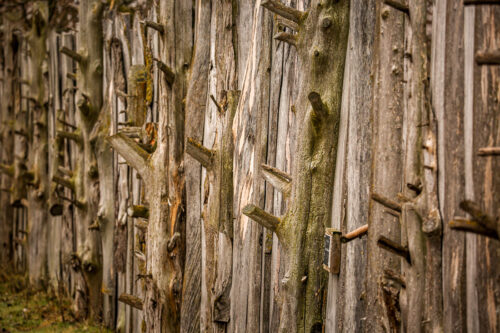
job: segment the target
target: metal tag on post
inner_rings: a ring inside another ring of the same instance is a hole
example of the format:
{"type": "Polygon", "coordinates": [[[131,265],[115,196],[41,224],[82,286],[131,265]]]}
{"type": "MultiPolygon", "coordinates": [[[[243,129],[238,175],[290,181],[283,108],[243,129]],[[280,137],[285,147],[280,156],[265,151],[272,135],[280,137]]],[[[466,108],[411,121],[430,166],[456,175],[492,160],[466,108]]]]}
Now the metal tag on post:
{"type": "Polygon", "coordinates": [[[341,242],[340,240],[341,236],[341,232],[335,229],[331,228],[327,228],[325,232],[324,239],[323,268],[332,274],[339,274],[340,270],[341,248],[341,242]]]}

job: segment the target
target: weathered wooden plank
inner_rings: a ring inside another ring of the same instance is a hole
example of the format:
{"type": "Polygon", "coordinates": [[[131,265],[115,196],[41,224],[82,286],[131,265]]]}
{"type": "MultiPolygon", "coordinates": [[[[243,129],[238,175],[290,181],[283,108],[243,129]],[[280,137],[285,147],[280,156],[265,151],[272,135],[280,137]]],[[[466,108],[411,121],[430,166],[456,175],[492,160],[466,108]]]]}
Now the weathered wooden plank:
{"type": "MultiPolygon", "coordinates": [[[[371,192],[379,193],[385,197],[393,199],[402,188],[402,180],[394,176],[402,173],[403,109],[404,70],[403,66],[404,48],[404,30],[405,14],[382,4],[377,4],[375,13],[376,17],[376,25],[373,58],[373,104],[372,108],[373,134],[371,192]]],[[[367,331],[379,332],[384,330],[391,331],[397,330],[401,325],[399,312],[386,301],[399,302],[397,294],[390,293],[385,298],[383,291],[387,284],[383,277],[383,269],[400,270],[399,260],[389,253],[380,249],[377,245],[379,237],[384,236],[396,241],[400,241],[400,233],[398,219],[391,215],[385,213],[384,206],[372,200],[370,204],[370,211],[368,223],[366,293],[366,305],[367,309],[365,327],[367,331]]]]}
{"type": "MultiPolygon", "coordinates": [[[[500,78],[500,68],[496,66],[475,66],[473,61],[473,77],[470,83],[473,102],[471,125],[472,125],[472,139],[469,143],[470,162],[472,167],[471,174],[470,192],[471,197],[481,211],[491,216],[489,227],[498,229],[498,217],[500,213],[500,178],[497,171],[500,167],[500,161],[497,156],[479,157],[473,155],[482,147],[491,146],[498,146],[500,142],[500,111],[498,99],[500,78]]],[[[477,300],[477,308],[468,305],[468,325],[481,332],[486,331],[492,332],[500,330],[500,286],[498,282],[500,278],[500,268],[498,264],[500,257],[500,242],[483,236],[468,235],[467,237],[476,238],[476,257],[470,257],[472,265],[476,266],[475,283],[471,281],[470,286],[477,300]]],[[[475,9],[475,16],[473,32],[474,38],[471,48],[475,50],[492,50],[497,48],[500,34],[500,6],[482,6],[475,9]]],[[[470,216],[474,218],[473,210],[468,209],[470,216]]],[[[480,222],[488,222],[485,218],[480,222]]],[[[462,209],[468,208],[461,204],[462,209]]]]}

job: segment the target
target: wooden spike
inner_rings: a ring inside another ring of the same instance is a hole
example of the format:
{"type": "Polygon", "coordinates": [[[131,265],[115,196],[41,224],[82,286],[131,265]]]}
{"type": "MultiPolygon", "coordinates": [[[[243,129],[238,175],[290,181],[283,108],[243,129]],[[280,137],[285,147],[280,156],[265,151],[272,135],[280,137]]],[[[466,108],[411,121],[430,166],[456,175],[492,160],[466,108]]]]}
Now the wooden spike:
{"type": "Polygon", "coordinates": [[[165,75],[166,80],[169,85],[172,85],[175,79],[175,74],[173,70],[159,59],[154,58],[153,60],[157,62],[158,67],[165,75]]]}
{"type": "Polygon", "coordinates": [[[500,147],[484,147],[479,149],[478,154],[480,156],[493,156],[500,155],[500,147]]]}
{"type": "Polygon", "coordinates": [[[274,232],[278,226],[280,222],[279,218],[273,215],[268,213],[262,209],[252,204],[248,204],[243,208],[242,213],[261,225],[266,228],[274,232]]]}
{"type": "Polygon", "coordinates": [[[149,218],[149,208],[143,205],[132,205],[127,208],[127,213],[130,217],[137,218],[145,218],[145,219],[149,218]]]}
{"type": "Polygon", "coordinates": [[[122,133],[127,136],[131,138],[141,138],[142,136],[142,128],[137,126],[127,126],[120,128],[119,134],[120,133],[122,133]]]}
{"type": "Polygon", "coordinates": [[[278,29],[282,29],[286,27],[296,31],[298,31],[298,24],[292,21],[280,16],[276,16],[275,19],[278,29]]]}
{"type": "Polygon", "coordinates": [[[87,207],[85,203],[78,200],[74,200],[70,198],[68,198],[62,195],[58,195],[58,199],[59,198],[62,200],[69,202],[75,206],[76,207],[82,210],[86,210],[86,206],[87,207]]]}
{"type": "Polygon", "coordinates": [[[110,144],[127,162],[131,166],[137,170],[143,179],[146,179],[148,176],[148,172],[149,168],[148,164],[149,154],[143,149],[133,140],[125,135],[120,133],[114,135],[107,138],[107,140],[110,144]]]}
{"type": "Polygon", "coordinates": [[[14,167],[11,165],[6,165],[2,163],[0,163],[0,172],[1,172],[6,175],[12,177],[14,176],[15,170],[14,172],[14,167]]]}
{"type": "Polygon", "coordinates": [[[145,21],[144,23],[146,28],[151,28],[157,31],[161,34],[164,34],[165,30],[164,26],[161,24],[151,21],[145,21]]]}
{"type": "Polygon", "coordinates": [[[81,135],[79,133],[75,132],[62,131],[58,130],[56,133],[56,134],[58,137],[74,141],[76,143],[79,145],[82,145],[83,143],[83,139],[81,135]]]}
{"type": "Polygon", "coordinates": [[[64,175],[70,177],[70,178],[73,177],[73,171],[72,171],[69,169],[62,166],[58,166],[58,172],[59,172],[64,175]]]}
{"type": "Polygon", "coordinates": [[[270,166],[266,164],[261,164],[261,168],[262,174],[266,181],[268,181],[273,187],[281,192],[286,196],[289,196],[291,192],[292,179],[290,175],[276,168],[270,166]]]}
{"type": "Polygon", "coordinates": [[[371,195],[371,199],[383,205],[388,208],[392,209],[398,212],[401,212],[402,208],[400,204],[385,197],[375,192],[374,191],[371,195]]]}
{"type": "Polygon", "coordinates": [[[196,140],[190,137],[187,139],[186,152],[188,154],[198,161],[201,165],[207,169],[211,169],[213,162],[213,157],[215,152],[205,147],[200,143],[196,140]]]}
{"type": "Polygon", "coordinates": [[[285,42],[292,45],[296,47],[297,41],[296,35],[290,33],[284,32],[280,32],[273,36],[274,39],[285,42]]]}
{"type": "Polygon", "coordinates": [[[135,249],[134,254],[138,260],[143,261],[141,262],[146,262],[146,258],[145,254],[140,251],[136,250],[135,249]]]}
{"type": "Polygon", "coordinates": [[[69,123],[61,119],[57,119],[58,122],[64,125],[69,127],[74,130],[78,129],[77,128],[76,126],[69,123]]]}
{"type": "Polygon", "coordinates": [[[409,8],[407,4],[402,1],[394,0],[384,0],[384,4],[385,4],[397,10],[401,11],[406,14],[409,14],[409,8]]]}
{"type": "Polygon", "coordinates": [[[411,260],[410,255],[408,248],[401,245],[383,236],[380,236],[377,242],[377,245],[382,248],[393,253],[402,257],[410,264],[411,264],[411,260]]]}
{"type": "Polygon", "coordinates": [[[75,73],[68,73],[67,72],[66,77],[70,80],[76,81],[77,79],[77,74],[75,73]]]}
{"type": "Polygon", "coordinates": [[[499,50],[485,51],[480,51],[476,52],[475,59],[477,64],[480,65],[500,65],[500,48],[499,50]]]}
{"type": "Polygon", "coordinates": [[[464,0],[464,6],[477,5],[498,5],[500,4],[500,0],[464,0]]]}
{"type": "Polygon", "coordinates": [[[389,279],[401,285],[401,287],[406,288],[406,284],[404,279],[401,275],[397,273],[392,270],[388,269],[384,269],[384,277],[387,279],[389,279]]]}
{"type": "Polygon", "coordinates": [[[146,232],[148,228],[148,222],[144,221],[144,220],[143,220],[138,219],[134,220],[134,226],[141,230],[141,231],[146,232]]]}
{"type": "Polygon", "coordinates": [[[60,177],[56,175],[54,175],[51,180],[58,184],[67,188],[68,188],[74,192],[75,190],[75,186],[73,181],[69,179],[63,178],[65,177],[60,177]]]}
{"type": "Polygon", "coordinates": [[[321,119],[321,118],[325,118],[327,114],[327,109],[322,100],[320,95],[318,93],[314,92],[310,92],[308,96],[308,98],[310,102],[314,112],[315,116],[321,119]]]}
{"type": "Polygon", "coordinates": [[[478,223],[482,226],[487,229],[496,230],[497,228],[497,219],[483,212],[479,204],[469,200],[465,200],[460,203],[460,208],[471,215],[472,219],[473,220],[478,223]]]}
{"type": "Polygon", "coordinates": [[[219,103],[217,101],[213,95],[211,93],[210,97],[212,101],[217,108],[220,113],[223,113],[224,111],[224,110],[223,106],[219,103]]]}
{"type": "Polygon", "coordinates": [[[469,220],[460,218],[456,218],[448,223],[451,229],[462,231],[469,232],[493,238],[498,240],[499,236],[497,230],[485,228],[485,227],[474,221],[469,220]]]}
{"type": "Polygon", "coordinates": [[[80,63],[83,61],[83,56],[76,52],[66,47],[62,47],[60,50],[61,53],[64,54],[68,56],[77,62],[80,63]]]}
{"type": "Polygon", "coordinates": [[[135,308],[141,310],[143,309],[143,302],[140,298],[129,294],[123,293],[119,296],[118,301],[119,301],[135,308]]]}
{"type": "Polygon", "coordinates": [[[290,7],[285,5],[278,1],[274,0],[266,0],[261,3],[261,6],[274,13],[296,23],[299,23],[300,19],[304,16],[304,12],[290,7]]]}
{"type": "Polygon", "coordinates": [[[352,240],[360,237],[364,235],[368,232],[368,224],[365,224],[365,225],[358,228],[348,233],[341,237],[341,241],[344,243],[346,243],[352,240]]]}

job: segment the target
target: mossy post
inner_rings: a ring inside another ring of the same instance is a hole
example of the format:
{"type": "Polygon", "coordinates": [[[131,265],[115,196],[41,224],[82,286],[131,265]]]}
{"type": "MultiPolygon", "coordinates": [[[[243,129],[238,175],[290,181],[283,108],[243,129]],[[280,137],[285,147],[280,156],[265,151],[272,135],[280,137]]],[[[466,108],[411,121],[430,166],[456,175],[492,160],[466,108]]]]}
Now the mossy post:
{"type": "Polygon", "coordinates": [[[77,228],[76,232],[77,244],[77,251],[76,256],[81,265],[76,266],[83,274],[85,285],[77,285],[77,298],[82,298],[86,301],[75,300],[76,314],[81,317],[89,316],[93,320],[102,320],[103,297],[101,292],[102,278],[102,266],[100,250],[101,246],[99,230],[93,227],[98,223],[99,201],[99,175],[95,150],[98,139],[95,130],[103,102],[103,59],[102,52],[103,46],[102,19],[103,5],[101,1],[95,0],[81,0],[79,6],[79,28],[77,36],[77,52],[64,47],[60,51],[75,60],[78,66],[77,84],[78,88],[77,98],[78,120],[78,129],[71,135],[59,134],[77,142],[78,158],[74,175],[74,205],[76,209],[77,228]],[[86,308],[81,307],[85,304],[86,308]]]}
{"type": "Polygon", "coordinates": [[[285,42],[293,41],[299,57],[299,69],[302,75],[299,95],[296,104],[297,133],[300,133],[295,151],[296,160],[292,175],[292,185],[289,210],[276,226],[275,231],[284,250],[286,272],[282,284],[282,294],[279,301],[282,309],[280,316],[280,332],[321,332],[323,325],[322,313],[324,309],[327,280],[327,273],[322,269],[323,238],[325,227],[330,224],[335,162],[336,158],[344,68],[349,24],[349,0],[336,0],[321,1],[312,1],[309,12],[303,12],[287,7],[276,1],[265,1],[262,5],[276,14],[297,23],[297,34],[281,33],[274,37],[285,42]]]}
{"type": "Polygon", "coordinates": [[[186,152],[199,162],[207,171],[204,188],[203,209],[202,215],[205,240],[205,261],[202,265],[204,272],[201,289],[205,289],[206,297],[202,297],[201,308],[205,313],[201,330],[209,332],[225,332],[230,318],[230,292],[232,284],[232,251],[233,225],[233,150],[232,125],[239,99],[239,91],[227,91],[227,107],[222,107],[218,114],[221,119],[220,124],[220,130],[214,145],[211,149],[204,147],[198,142],[188,137],[186,152]]]}

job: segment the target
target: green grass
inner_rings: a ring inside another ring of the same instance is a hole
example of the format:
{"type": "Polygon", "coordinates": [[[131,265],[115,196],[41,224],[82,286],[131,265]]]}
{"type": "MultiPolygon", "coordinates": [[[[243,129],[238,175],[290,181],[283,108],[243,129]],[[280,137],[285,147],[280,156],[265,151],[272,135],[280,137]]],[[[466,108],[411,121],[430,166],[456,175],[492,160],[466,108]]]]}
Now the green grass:
{"type": "Polygon", "coordinates": [[[103,328],[82,322],[75,321],[71,311],[71,302],[66,298],[58,297],[53,293],[48,293],[44,291],[36,291],[27,287],[26,279],[18,275],[7,275],[0,272],[0,333],[15,332],[43,332],[47,333],[52,332],[87,332],[91,333],[104,332],[111,332],[103,328]]]}

